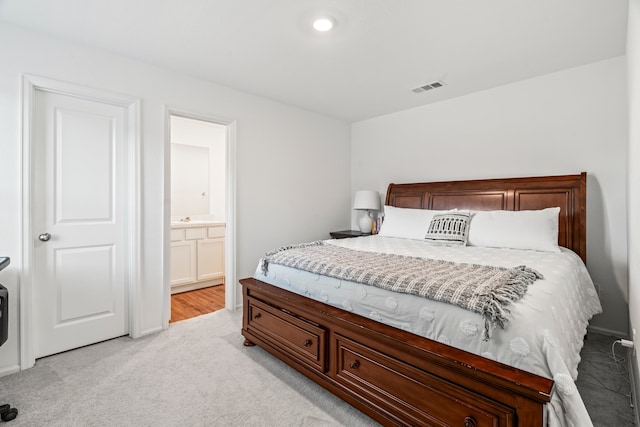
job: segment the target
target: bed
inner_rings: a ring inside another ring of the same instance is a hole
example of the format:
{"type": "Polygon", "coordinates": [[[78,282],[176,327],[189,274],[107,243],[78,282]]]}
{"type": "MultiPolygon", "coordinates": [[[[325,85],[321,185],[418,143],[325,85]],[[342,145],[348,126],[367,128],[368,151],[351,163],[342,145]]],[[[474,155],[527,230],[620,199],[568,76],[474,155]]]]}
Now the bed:
{"type": "Polygon", "coordinates": [[[527,264],[542,270],[545,277],[533,284],[522,298],[509,306],[512,319],[506,328],[493,327],[483,332],[482,315],[459,308],[440,302],[427,306],[421,296],[408,295],[277,265],[270,265],[266,273],[259,264],[254,277],[243,279],[243,333],[247,347],[256,344],[384,425],[500,426],[589,425],[590,421],[574,384],[582,341],[590,317],[601,310],[593,285],[586,270],[586,172],[577,175],[403,184],[389,184],[384,206],[401,210],[492,212],[497,211],[535,211],[560,208],[556,223],[558,252],[495,248],[426,246],[420,241],[383,235],[323,242],[325,246],[350,250],[380,252],[425,251],[423,257],[438,257],[449,262],[464,262],[468,254],[479,264],[491,262],[507,266],[525,257],[527,264]],[[367,301],[378,299],[378,305],[373,309],[367,301]]]}

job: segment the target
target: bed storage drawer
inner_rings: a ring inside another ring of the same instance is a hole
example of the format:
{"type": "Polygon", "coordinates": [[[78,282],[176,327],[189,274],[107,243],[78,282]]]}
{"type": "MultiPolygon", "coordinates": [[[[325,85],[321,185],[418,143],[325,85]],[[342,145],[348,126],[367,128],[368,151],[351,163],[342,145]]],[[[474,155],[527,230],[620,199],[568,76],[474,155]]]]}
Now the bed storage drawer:
{"type": "Polygon", "coordinates": [[[481,396],[383,354],[373,349],[359,344],[339,334],[334,335],[332,351],[337,352],[336,361],[331,373],[335,380],[353,390],[358,390],[360,394],[383,409],[395,414],[404,413],[403,420],[397,420],[402,424],[406,423],[418,425],[440,426],[489,427],[510,426],[515,422],[513,409],[481,396]],[[394,395],[389,394],[384,390],[394,390],[394,395]]]}
{"type": "Polygon", "coordinates": [[[293,358],[321,372],[326,372],[326,331],[317,325],[251,298],[248,309],[248,328],[256,335],[266,341],[276,344],[293,358]]]}

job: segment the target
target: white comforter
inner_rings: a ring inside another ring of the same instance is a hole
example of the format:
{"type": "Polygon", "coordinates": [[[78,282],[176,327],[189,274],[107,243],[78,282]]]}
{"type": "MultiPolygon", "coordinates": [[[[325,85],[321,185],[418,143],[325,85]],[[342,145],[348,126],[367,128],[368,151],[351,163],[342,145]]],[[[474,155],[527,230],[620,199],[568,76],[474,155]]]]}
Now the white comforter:
{"type": "Polygon", "coordinates": [[[490,340],[484,342],[482,334],[484,322],[480,315],[449,304],[429,300],[418,296],[397,293],[366,285],[343,281],[270,263],[267,276],[263,275],[259,265],[255,274],[255,278],[277,286],[414,333],[555,380],[555,386],[551,401],[547,406],[547,424],[552,427],[561,426],[588,426],[592,424],[574,382],[588,322],[592,316],[601,312],[601,306],[592,281],[582,260],[573,252],[565,249],[560,253],[474,247],[435,247],[418,240],[373,236],[326,241],[331,244],[359,250],[400,254],[452,261],[507,267],[525,265],[542,273],[545,277],[529,286],[527,294],[519,301],[509,306],[512,318],[506,329],[494,328],[490,340]]]}

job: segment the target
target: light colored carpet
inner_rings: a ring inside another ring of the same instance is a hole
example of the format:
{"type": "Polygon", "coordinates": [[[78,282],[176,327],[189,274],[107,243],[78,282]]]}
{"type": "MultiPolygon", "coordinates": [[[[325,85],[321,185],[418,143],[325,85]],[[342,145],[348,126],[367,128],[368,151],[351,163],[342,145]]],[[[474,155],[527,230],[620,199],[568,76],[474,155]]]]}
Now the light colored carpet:
{"type": "MultiPolygon", "coordinates": [[[[8,403],[20,410],[17,418],[4,425],[8,427],[73,426],[185,426],[299,426],[303,427],[376,426],[374,421],[257,347],[244,347],[241,333],[241,311],[221,311],[172,324],[168,331],[136,340],[120,338],[38,360],[35,367],[0,379],[0,403],[8,403]]],[[[634,411],[629,405],[630,387],[627,374],[611,374],[601,364],[609,365],[612,338],[590,333],[590,338],[585,342],[577,385],[584,399],[595,426],[609,426],[614,418],[616,425],[634,426],[634,411]]]]}
{"type": "Polygon", "coordinates": [[[341,426],[375,426],[374,421],[257,347],[244,347],[241,333],[241,311],[221,311],[173,324],[167,331],[136,340],[123,337],[38,360],[35,367],[0,379],[0,403],[8,403],[19,409],[19,416],[6,427],[31,426],[286,426],[320,427],[341,426]]]}

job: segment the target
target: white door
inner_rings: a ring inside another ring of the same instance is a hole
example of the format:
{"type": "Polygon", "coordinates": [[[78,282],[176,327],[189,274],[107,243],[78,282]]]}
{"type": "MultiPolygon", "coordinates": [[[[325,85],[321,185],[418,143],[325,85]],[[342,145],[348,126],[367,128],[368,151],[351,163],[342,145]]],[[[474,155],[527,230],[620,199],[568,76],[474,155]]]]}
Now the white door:
{"type": "Polygon", "coordinates": [[[33,187],[32,216],[34,235],[34,354],[36,358],[128,334],[128,319],[126,259],[127,230],[126,141],[127,111],[124,107],[36,89],[34,98],[32,152],[33,187]]]}

